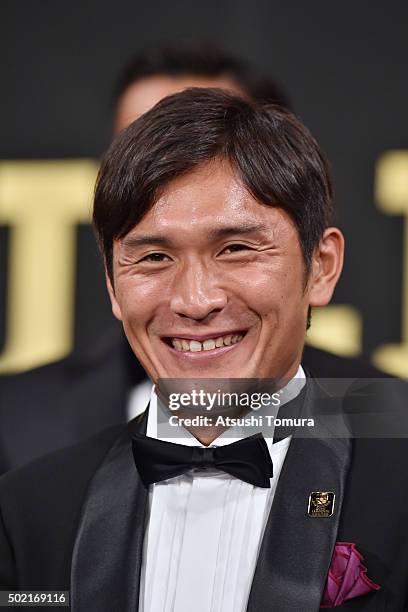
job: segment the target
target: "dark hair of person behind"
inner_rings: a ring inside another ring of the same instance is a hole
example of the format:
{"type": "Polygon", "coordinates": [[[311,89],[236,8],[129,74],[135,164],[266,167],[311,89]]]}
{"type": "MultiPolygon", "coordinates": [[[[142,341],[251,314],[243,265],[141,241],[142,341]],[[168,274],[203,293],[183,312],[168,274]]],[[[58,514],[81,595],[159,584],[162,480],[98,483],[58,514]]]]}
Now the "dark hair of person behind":
{"type": "Polygon", "coordinates": [[[102,162],[96,185],[94,205],[94,225],[110,276],[113,281],[112,260],[113,240],[123,238],[152,207],[165,186],[177,177],[187,174],[202,165],[216,159],[227,160],[248,191],[260,204],[282,208],[289,214],[297,227],[305,263],[308,271],[314,250],[331,221],[333,209],[333,191],[327,162],[318,145],[306,127],[289,111],[273,105],[259,105],[219,89],[192,88],[165,98],[125,129],[113,142],[102,162]]]}
{"type": "Polygon", "coordinates": [[[286,108],[291,108],[288,96],[276,80],[264,75],[241,59],[228,53],[218,46],[212,43],[201,42],[197,43],[157,46],[146,50],[132,58],[125,66],[123,71],[118,80],[114,92],[114,106],[130,85],[144,78],[163,75],[172,77],[185,76],[189,75],[215,78],[228,77],[247,95],[252,99],[261,102],[275,103],[286,108]]]}

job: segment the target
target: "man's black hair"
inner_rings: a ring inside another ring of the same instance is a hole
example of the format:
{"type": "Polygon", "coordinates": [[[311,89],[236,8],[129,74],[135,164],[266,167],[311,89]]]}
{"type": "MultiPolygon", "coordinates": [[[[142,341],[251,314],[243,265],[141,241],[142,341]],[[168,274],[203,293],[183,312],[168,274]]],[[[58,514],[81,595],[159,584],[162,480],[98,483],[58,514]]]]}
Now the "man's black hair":
{"type": "Polygon", "coordinates": [[[153,206],[165,186],[177,177],[184,175],[209,162],[219,159],[229,163],[251,195],[262,205],[278,207],[286,211],[296,225],[306,267],[309,271],[314,250],[332,219],[333,205],[333,190],[327,162],[317,143],[304,125],[289,111],[274,105],[261,105],[220,89],[192,88],[163,99],[119,134],[104,157],[97,180],[94,204],[94,223],[109,275],[113,281],[113,240],[123,238],[144,216],[153,206]]]}
{"type": "Polygon", "coordinates": [[[183,44],[154,47],[143,52],[131,59],[125,67],[117,82],[114,94],[115,105],[129,86],[143,78],[162,75],[175,77],[188,75],[193,76],[216,78],[228,77],[244,94],[257,101],[277,104],[286,108],[290,108],[290,103],[287,95],[276,81],[265,75],[261,75],[255,68],[250,67],[241,59],[223,50],[217,45],[209,43],[197,43],[195,44],[183,44]]]}

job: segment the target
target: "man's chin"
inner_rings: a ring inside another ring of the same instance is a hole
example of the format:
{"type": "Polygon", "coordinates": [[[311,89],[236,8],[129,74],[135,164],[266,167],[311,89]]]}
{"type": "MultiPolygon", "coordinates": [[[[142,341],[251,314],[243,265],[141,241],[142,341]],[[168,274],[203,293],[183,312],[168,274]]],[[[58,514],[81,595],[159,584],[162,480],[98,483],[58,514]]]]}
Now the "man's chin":
{"type": "Polygon", "coordinates": [[[244,362],[248,363],[249,359],[247,361],[243,359],[235,364],[230,362],[225,365],[214,360],[209,362],[205,361],[196,360],[192,363],[187,362],[181,363],[165,363],[161,370],[165,374],[160,378],[189,379],[213,379],[248,378],[254,375],[252,367],[251,369],[252,373],[246,368],[242,367],[244,362]]]}

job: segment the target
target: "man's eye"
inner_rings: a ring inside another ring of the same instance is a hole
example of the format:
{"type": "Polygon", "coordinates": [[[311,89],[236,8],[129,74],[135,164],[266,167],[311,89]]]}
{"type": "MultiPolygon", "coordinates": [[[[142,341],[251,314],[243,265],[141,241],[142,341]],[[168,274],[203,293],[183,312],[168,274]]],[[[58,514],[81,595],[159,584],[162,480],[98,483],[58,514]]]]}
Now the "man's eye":
{"type": "Polygon", "coordinates": [[[233,244],[229,245],[223,249],[222,253],[227,254],[238,252],[244,250],[253,250],[248,245],[242,244],[236,243],[238,244],[233,244]]]}
{"type": "Polygon", "coordinates": [[[145,262],[150,262],[155,263],[167,261],[170,261],[170,258],[166,255],[162,253],[151,253],[140,259],[138,263],[145,262]]]}

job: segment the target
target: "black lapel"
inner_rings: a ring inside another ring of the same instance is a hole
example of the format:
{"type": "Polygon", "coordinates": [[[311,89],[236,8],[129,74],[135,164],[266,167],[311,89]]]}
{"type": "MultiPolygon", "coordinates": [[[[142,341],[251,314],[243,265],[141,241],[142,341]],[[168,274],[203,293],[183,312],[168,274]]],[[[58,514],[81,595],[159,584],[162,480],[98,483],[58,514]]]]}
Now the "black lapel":
{"type": "MultiPolygon", "coordinates": [[[[310,428],[309,437],[293,437],[283,466],[262,542],[248,603],[248,612],[257,612],[270,610],[311,612],[318,611],[337,534],[346,478],[350,462],[351,448],[349,439],[338,439],[331,437],[324,423],[319,421],[313,406],[321,393],[314,381],[308,379],[302,417],[315,415],[315,428],[310,428]],[[308,516],[308,501],[310,493],[316,491],[331,491],[336,493],[334,515],[329,518],[316,518],[308,516]]],[[[331,406],[329,412],[334,413],[331,406]]]]}
{"type": "Polygon", "coordinates": [[[134,464],[130,440],[134,432],[145,433],[147,422],[147,409],[144,414],[130,422],[124,433],[111,449],[91,481],[85,501],[83,505],[72,558],[71,579],[71,609],[75,612],[112,612],[112,610],[133,611],[138,610],[140,575],[147,503],[147,492],[140,479],[134,464]]]}

